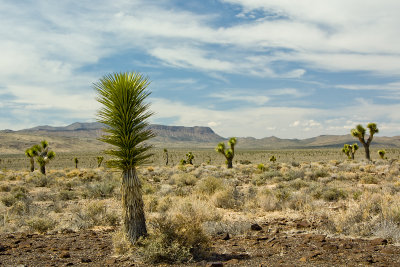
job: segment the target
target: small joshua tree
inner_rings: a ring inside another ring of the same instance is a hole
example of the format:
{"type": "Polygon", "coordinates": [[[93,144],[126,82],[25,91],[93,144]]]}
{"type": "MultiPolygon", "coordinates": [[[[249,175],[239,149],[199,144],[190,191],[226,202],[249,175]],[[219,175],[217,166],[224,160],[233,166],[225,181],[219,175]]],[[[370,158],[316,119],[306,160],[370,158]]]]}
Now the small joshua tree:
{"type": "Polygon", "coordinates": [[[228,168],[232,168],[233,166],[232,162],[234,157],[234,146],[235,146],[237,142],[237,138],[233,137],[229,139],[228,144],[231,147],[227,149],[225,149],[225,145],[223,142],[219,143],[215,149],[218,152],[224,155],[226,159],[227,167],[228,168]]]}
{"type": "Polygon", "coordinates": [[[30,171],[33,172],[35,168],[34,165],[34,158],[39,155],[39,151],[40,147],[37,145],[35,145],[25,151],[25,155],[30,158],[30,171]]]}
{"type": "Polygon", "coordinates": [[[194,158],[194,154],[193,156],[192,152],[188,152],[186,155],[186,164],[194,165],[193,164],[193,162],[192,162],[194,158]]]}
{"type": "Polygon", "coordinates": [[[351,159],[350,152],[349,144],[344,144],[344,148],[343,146],[342,151],[348,158],[349,159],[351,159]]]}
{"type": "Polygon", "coordinates": [[[165,147],[163,150],[164,151],[164,155],[166,159],[166,164],[165,165],[167,166],[169,162],[169,158],[168,151],[165,147]]]}
{"type": "Polygon", "coordinates": [[[46,174],[46,166],[49,162],[51,160],[55,157],[55,152],[51,151],[49,151],[48,143],[45,139],[41,142],[41,146],[38,146],[39,152],[38,156],[37,157],[37,162],[38,162],[40,166],[40,170],[42,174],[46,174]]]}
{"type": "Polygon", "coordinates": [[[383,159],[387,159],[387,157],[385,157],[386,151],[384,150],[379,150],[378,153],[382,160],[383,159]]]}
{"type": "Polygon", "coordinates": [[[78,166],[79,161],[77,157],[74,158],[75,167],[77,170],[78,166]]]}
{"type": "Polygon", "coordinates": [[[379,133],[379,129],[377,127],[376,123],[370,123],[366,126],[369,130],[369,136],[367,140],[365,140],[365,136],[366,130],[361,124],[357,125],[356,128],[352,129],[351,132],[352,136],[358,138],[360,142],[364,147],[365,151],[365,155],[367,160],[371,160],[370,157],[370,150],[369,148],[373,138],[374,134],[379,133]]]}
{"type": "Polygon", "coordinates": [[[275,163],[277,159],[276,158],[274,155],[272,155],[269,160],[274,163],[275,163]]]}
{"type": "Polygon", "coordinates": [[[98,156],[97,159],[98,168],[100,168],[101,165],[104,159],[104,157],[102,156],[98,156]]]}
{"type": "Polygon", "coordinates": [[[352,144],[354,145],[344,144],[344,147],[342,148],[342,152],[347,155],[347,156],[349,159],[353,159],[354,161],[354,156],[359,147],[357,143],[352,144]]]}

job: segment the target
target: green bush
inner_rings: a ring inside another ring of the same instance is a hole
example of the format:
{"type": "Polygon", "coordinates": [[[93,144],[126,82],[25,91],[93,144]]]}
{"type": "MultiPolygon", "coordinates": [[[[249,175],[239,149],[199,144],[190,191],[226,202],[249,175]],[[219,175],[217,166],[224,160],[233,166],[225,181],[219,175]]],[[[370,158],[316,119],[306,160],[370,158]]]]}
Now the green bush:
{"type": "Polygon", "coordinates": [[[174,216],[166,216],[166,215],[150,220],[149,223],[153,231],[148,237],[138,242],[138,253],[142,256],[146,263],[154,264],[163,263],[181,263],[188,262],[202,255],[209,248],[209,240],[203,231],[201,224],[195,217],[178,214],[174,216]]]}
{"type": "Polygon", "coordinates": [[[346,199],[347,197],[347,196],[346,192],[340,189],[334,188],[328,188],[322,193],[321,197],[326,201],[332,202],[337,201],[340,199],[346,199]]]}
{"type": "Polygon", "coordinates": [[[53,220],[49,218],[35,217],[34,218],[27,220],[26,223],[29,227],[31,231],[36,231],[40,233],[45,233],[50,230],[54,229],[54,228],[56,224],[53,220]]]}
{"type": "Polygon", "coordinates": [[[198,182],[197,186],[196,187],[199,192],[210,195],[214,194],[216,191],[220,190],[224,187],[223,182],[220,178],[210,176],[205,178],[204,178],[198,182]]]}

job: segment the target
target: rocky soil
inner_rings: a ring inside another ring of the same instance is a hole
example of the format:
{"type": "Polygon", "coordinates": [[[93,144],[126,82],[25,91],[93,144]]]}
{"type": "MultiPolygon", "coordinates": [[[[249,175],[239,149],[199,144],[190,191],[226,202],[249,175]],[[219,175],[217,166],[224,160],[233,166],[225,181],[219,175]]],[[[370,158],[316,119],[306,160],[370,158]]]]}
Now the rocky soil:
{"type": "MultiPolygon", "coordinates": [[[[211,239],[213,250],[207,257],[183,266],[321,266],[400,266],[400,247],[390,244],[390,240],[380,238],[370,240],[332,237],[314,232],[319,227],[315,223],[302,220],[290,220],[282,218],[259,224],[254,224],[244,236],[232,236],[228,233],[221,233],[211,239]]],[[[44,235],[20,233],[0,235],[0,266],[147,266],[134,258],[125,256],[114,256],[112,250],[112,230],[86,230],[86,231],[49,234],[44,235]]]]}

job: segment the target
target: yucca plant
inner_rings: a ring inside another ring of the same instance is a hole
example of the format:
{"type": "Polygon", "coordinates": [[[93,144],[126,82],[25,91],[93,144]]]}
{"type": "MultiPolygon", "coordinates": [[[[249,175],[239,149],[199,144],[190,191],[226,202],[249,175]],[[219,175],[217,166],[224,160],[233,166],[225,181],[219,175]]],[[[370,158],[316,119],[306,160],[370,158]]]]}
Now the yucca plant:
{"type": "Polygon", "coordinates": [[[274,163],[275,163],[277,159],[276,158],[274,155],[272,155],[269,160],[274,163]]]}
{"type": "Polygon", "coordinates": [[[149,109],[149,104],[145,102],[150,93],[146,89],[149,84],[148,78],[138,73],[116,73],[107,75],[101,78],[93,87],[97,94],[97,100],[102,106],[98,113],[98,121],[106,126],[104,130],[105,134],[99,139],[104,142],[113,145],[113,149],[104,151],[113,158],[107,162],[108,166],[122,170],[122,184],[121,188],[124,223],[124,229],[131,243],[135,243],[138,238],[147,235],[147,232],[142,195],[142,186],[137,173],[137,167],[145,163],[149,163],[149,158],[152,154],[148,151],[153,147],[145,142],[156,135],[149,128],[148,118],[153,114],[149,109]]]}
{"type": "Polygon", "coordinates": [[[79,161],[77,157],[74,158],[75,167],[77,170],[78,166],[79,161]]]}
{"type": "Polygon", "coordinates": [[[193,156],[192,152],[188,152],[186,155],[186,164],[194,165],[193,164],[193,162],[192,162],[194,158],[194,154],[193,156]]]}
{"type": "Polygon", "coordinates": [[[347,155],[348,159],[353,159],[354,161],[354,156],[356,152],[359,148],[358,144],[356,143],[352,144],[354,145],[344,144],[344,147],[342,148],[342,152],[347,155]]]}
{"type": "Polygon", "coordinates": [[[38,162],[40,166],[40,170],[42,174],[46,174],[46,166],[50,161],[50,160],[54,159],[56,154],[55,153],[54,151],[49,151],[49,146],[47,141],[45,140],[43,140],[38,148],[39,152],[37,158],[37,162],[38,162]]]}
{"type": "Polygon", "coordinates": [[[364,146],[366,159],[370,161],[370,150],[369,148],[373,138],[374,134],[379,133],[379,130],[376,123],[370,123],[366,126],[369,130],[369,136],[367,140],[365,140],[365,136],[366,130],[361,124],[357,125],[356,128],[352,129],[351,131],[351,135],[359,139],[360,143],[364,146]]]}
{"type": "Polygon", "coordinates": [[[35,169],[34,162],[35,156],[36,158],[39,154],[39,149],[40,149],[39,145],[35,145],[25,151],[25,155],[30,158],[30,170],[32,173],[35,169]]]}
{"type": "Polygon", "coordinates": [[[388,159],[385,157],[386,151],[385,150],[379,150],[378,153],[381,159],[388,159]]]}
{"type": "Polygon", "coordinates": [[[237,142],[237,138],[233,137],[229,139],[228,144],[231,147],[227,149],[225,149],[225,144],[222,142],[219,143],[215,149],[218,152],[224,155],[226,159],[227,167],[228,168],[233,168],[233,164],[234,152],[234,146],[235,146],[237,142]]]}
{"type": "Polygon", "coordinates": [[[349,159],[351,159],[350,152],[350,145],[348,144],[344,144],[344,148],[343,146],[342,151],[348,158],[349,159]]]}

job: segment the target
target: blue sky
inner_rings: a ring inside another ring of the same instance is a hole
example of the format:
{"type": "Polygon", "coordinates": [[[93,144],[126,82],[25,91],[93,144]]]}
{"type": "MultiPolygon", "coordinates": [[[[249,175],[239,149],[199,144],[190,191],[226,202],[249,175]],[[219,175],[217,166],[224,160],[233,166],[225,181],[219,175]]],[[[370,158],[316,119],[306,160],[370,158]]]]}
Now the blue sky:
{"type": "Polygon", "coordinates": [[[325,134],[346,134],[358,123],[377,122],[381,136],[400,135],[400,15],[400,2],[395,0],[370,1],[272,0],[210,0],[194,1],[186,0],[56,1],[24,1],[0,0],[0,115],[0,129],[19,129],[42,125],[62,126],[75,122],[94,122],[98,106],[92,86],[102,76],[111,72],[137,71],[149,76],[151,83],[149,87],[151,107],[156,114],[150,122],[169,125],[209,126],[222,136],[251,136],[259,138],[273,135],[282,138],[305,138],[325,134]]]}

